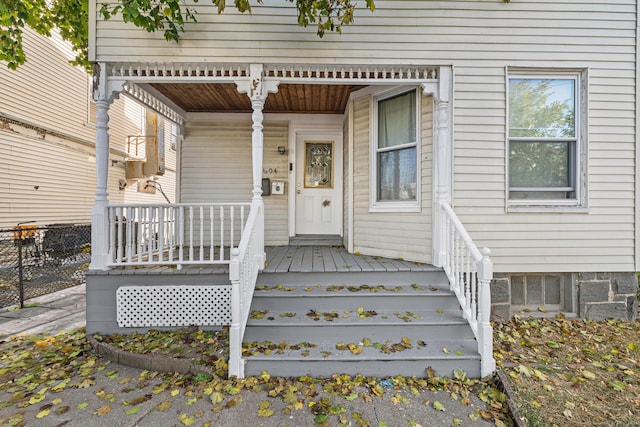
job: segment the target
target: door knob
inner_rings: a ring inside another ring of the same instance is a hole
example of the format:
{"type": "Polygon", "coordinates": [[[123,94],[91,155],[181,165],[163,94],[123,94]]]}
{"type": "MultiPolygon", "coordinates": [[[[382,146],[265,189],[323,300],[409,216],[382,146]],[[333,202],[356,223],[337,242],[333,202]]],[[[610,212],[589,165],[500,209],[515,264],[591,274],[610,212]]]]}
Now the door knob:
{"type": "Polygon", "coordinates": [[[298,189],[296,192],[297,194],[301,194],[301,190],[298,189]]]}

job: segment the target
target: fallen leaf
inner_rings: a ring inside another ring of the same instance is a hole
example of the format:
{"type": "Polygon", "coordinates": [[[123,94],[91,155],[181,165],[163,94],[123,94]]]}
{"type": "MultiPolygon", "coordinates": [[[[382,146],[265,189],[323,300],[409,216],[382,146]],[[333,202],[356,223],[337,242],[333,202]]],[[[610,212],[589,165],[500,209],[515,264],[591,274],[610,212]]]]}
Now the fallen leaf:
{"type": "Polygon", "coordinates": [[[29,400],[29,404],[33,405],[38,403],[45,399],[46,395],[44,394],[34,394],[29,400]]]}
{"type": "Polygon", "coordinates": [[[45,417],[49,415],[50,413],[50,409],[45,409],[41,411],[36,415],[36,418],[40,419],[45,417]]]}
{"type": "Polygon", "coordinates": [[[161,412],[164,412],[170,408],[171,408],[172,404],[170,401],[164,400],[166,401],[164,401],[157,405],[156,409],[161,412]]]}
{"type": "Polygon", "coordinates": [[[434,401],[433,404],[433,408],[439,411],[445,411],[445,408],[443,404],[438,401],[434,401]]]}
{"type": "Polygon", "coordinates": [[[70,407],[65,405],[66,406],[61,406],[57,408],[56,407],[55,413],[58,415],[62,415],[66,413],[70,410],[70,407]]]}
{"type": "Polygon", "coordinates": [[[260,401],[259,404],[259,408],[257,414],[260,417],[271,417],[274,413],[274,409],[273,411],[270,407],[270,402],[268,401],[260,401]]]}
{"type": "Polygon", "coordinates": [[[107,414],[111,411],[111,406],[109,405],[103,405],[95,412],[94,413],[94,414],[99,416],[103,416],[107,414]]]}
{"type": "Polygon", "coordinates": [[[194,416],[190,416],[184,413],[181,413],[178,418],[182,423],[182,424],[186,426],[190,426],[195,423],[195,418],[194,416]]]}
{"type": "Polygon", "coordinates": [[[127,414],[125,415],[132,415],[137,413],[140,411],[140,407],[139,406],[135,406],[128,409],[127,410],[125,413],[127,414]]]}

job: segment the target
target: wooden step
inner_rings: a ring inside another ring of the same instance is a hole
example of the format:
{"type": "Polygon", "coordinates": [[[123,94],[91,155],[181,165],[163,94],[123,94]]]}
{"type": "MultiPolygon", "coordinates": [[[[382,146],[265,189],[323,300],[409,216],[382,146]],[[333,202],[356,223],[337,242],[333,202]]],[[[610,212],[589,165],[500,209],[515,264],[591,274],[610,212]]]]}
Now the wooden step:
{"type": "Polygon", "coordinates": [[[434,286],[413,284],[409,285],[379,285],[375,286],[361,285],[317,285],[305,286],[276,284],[278,285],[258,285],[253,297],[252,310],[260,310],[284,312],[305,312],[309,310],[324,311],[334,311],[354,310],[360,307],[364,307],[368,310],[385,311],[438,310],[459,310],[459,305],[452,291],[440,285],[434,286]]]}
{"type": "Polygon", "coordinates": [[[304,375],[328,377],[335,373],[354,375],[358,374],[377,377],[386,377],[398,375],[422,377],[427,376],[427,368],[431,368],[439,376],[451,376],[455,369],[463,369],[470,378],[480,377],[480,358],[475,340],[458,340],[454,343],[449,339],[428,341],[424,347],[417,346],[392,353],[384,353],[372,347],[363,347],[361,353],[354,355],[350,350],[337,350],[335,344],[297,350],[286,350],[281,353],[275,351],[270,354],[256,354],[248,357],[244,372],[248,375],[260,375],[264,370],[275,376],[299,376],[304,375]]]}
{"type": "Polygon", "coordinates": [[[438,375],[450,376],[455,369],[464,369],[471,378],[480,376],[480,359],[477,343],[454,295],[436,271],[432,274],[433,283],[425,279],[426,273],[421,271],[421,276],[404,277],[405,273],[398,272],[384,276],[366,276],[370,284],[361,285],[364,273],[350,275],[353,284],[343,281],[338,284],[327,284],[327,276],[322,279],[323,284],[313,284],[319,277],[300,282],[258,284],[253,298],[252,309],[244,337],[247,361],[245,369],[248,375],[260,374],[263,370],[278,376],[297,376],[307,374],[315,376],[328,376],[337,373],[372,375],[380,377],[398,375],[425,376],[427,367],[431,367],[438,375]],[[355,349],[355,353],[346,348],[349,344],[355,349]],[[398,348],[402,351],[384,351],[398,348]],[[298,343],[305,343],[298,349],[298,343]]]}
{"type": "MultiPolygon", "coordinates": [[[[357,342],[366,337],[375,341],[383,341],[407,337],[413,340],[427,340],[434,337],[455,337],[459,339],[473,339],[473,335],[466,321],[455,311],[436,312],[432,311],[380,311],[374,316],[361,318],[357,308],[334,313],[338,317],[327,316],[319,312],[298,313],[290,312],[267,312],[262,319],[249,319],[244,341],[265,341],[278,342],[284,340],[288,342],[309,341],[317,343],[344,341],[357,342]]],[[[362,315],[369,315],[370,311],[365,306],[362,315]]]]}

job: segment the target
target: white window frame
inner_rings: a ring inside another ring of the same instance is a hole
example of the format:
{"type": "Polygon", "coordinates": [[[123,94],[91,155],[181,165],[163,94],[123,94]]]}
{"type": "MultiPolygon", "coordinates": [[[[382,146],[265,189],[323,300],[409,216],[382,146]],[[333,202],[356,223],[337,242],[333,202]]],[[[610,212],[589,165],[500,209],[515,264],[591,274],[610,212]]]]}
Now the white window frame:
{"type": "Polygon", "coordinates": [[[178,127],[175,123],[171,122],[170,123],[170,150],[174,152],[177,151],[178,137],[178,127]]]}
{"type": "Polygon", "coordinates": [[[370,110],[370,133],[371,137],[370,146],[370,212],[420,212],[421,206],[421,123],[421,93],[418,87],[414,86],[401,86],[373,94],[372,99],[372,106],[370,110]],[[378,201],[378,171],[377,156],[378,152],[396,150],[402,149],[416,146],[416,200],[396,201],[378,201]],[[379,102],[412,91],[416,91],[416,142],[393,146],[391,149],[378,149],[378,106],[379,102]]]}
{"type": "Polygon", "coordinates": [[[579,70],[551,70],[521,69],[507,68],[505,87],[507,113],[505,130],[506,142],[506,149],[505,153],[506,169],[505,195],[507,212],[527,212],[570,211],[574,212],[587,211],[587,116],[588,112],[587,93],[587,71],[583,69],[579,70]],[[511,138],[509,134],[510,117],[509,112],[510,79],[573,79],[575,83],[575,152],[573,162],[574,169],[572,178],[575,188],[575,198],[569,199],[510,199],[509,195],[510,189],[510,141],[519,138],[511,138]]]}

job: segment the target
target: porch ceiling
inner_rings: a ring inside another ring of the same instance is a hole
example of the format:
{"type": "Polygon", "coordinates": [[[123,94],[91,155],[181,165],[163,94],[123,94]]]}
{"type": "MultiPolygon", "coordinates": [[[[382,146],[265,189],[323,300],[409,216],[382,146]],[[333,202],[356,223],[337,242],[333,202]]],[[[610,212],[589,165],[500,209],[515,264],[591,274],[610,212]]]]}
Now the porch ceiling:
{"type": "MultiPolygon", "coordinates": [[[[350,93],[366,86],[360,85],[295,84],[280,84],[277,93],[269,94],[266,101],[264,112],[271,113],[342,114],[346,107],[350,93]]],[[[252,112],[251,104],[247,95],[238,92],[235,84],[229,83],[156,83],[150,85],[187,112],[252,112]]]]}

